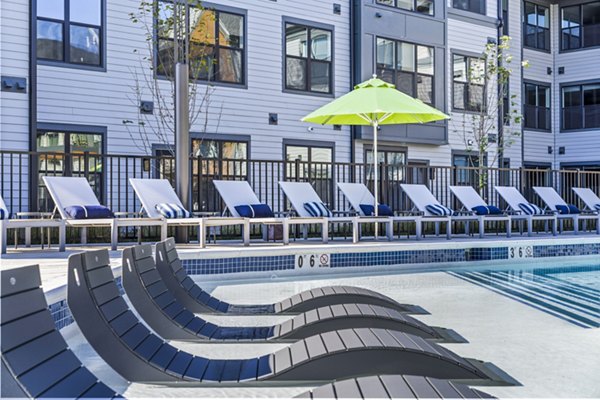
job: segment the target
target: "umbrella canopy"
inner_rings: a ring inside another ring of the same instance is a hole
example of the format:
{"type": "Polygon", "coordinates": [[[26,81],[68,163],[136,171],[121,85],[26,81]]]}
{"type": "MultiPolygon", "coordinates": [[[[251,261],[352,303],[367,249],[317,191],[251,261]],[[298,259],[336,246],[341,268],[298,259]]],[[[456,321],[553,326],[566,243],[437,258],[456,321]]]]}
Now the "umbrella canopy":
{"type": "Polygon", "coordinates": [[[354,90],[322,107],[302,119],[302,121],[320,124],[341,125],[367,125],[372,126],[375,122],[379,125],[388,124],[410,124],[430,122],[449,118],[449,116],[434,108],[397,90],[394,85],[381,80],[375,77],[357,85],[354,90]]]}
{"type": "Polygon", "coordinates": [[[378,139],[378,125],[410,124],[424,123],[451,118],[449,116],[417,99],[411,97],[397,90],[394,85],[379,79],[375,77],[355,86],[354,90],[322,107],[302,119],[302,121],[320,124],[339,125],[367,125],[373,127],[373,142],[374,192],[375,203],[374,208],[375,216],[378,216],[378,173],[377,169],[378,139]]]}

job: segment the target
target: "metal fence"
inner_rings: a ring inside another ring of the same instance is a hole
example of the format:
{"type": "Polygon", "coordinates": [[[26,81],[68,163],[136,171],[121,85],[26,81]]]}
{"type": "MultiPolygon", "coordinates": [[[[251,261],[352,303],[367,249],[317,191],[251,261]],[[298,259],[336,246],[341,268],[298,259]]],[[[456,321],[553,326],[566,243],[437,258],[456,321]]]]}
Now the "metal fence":
{"type": "MultiPolygon", "coordinates": [[[[0,192],[10,213],[33,211],[52,211],[54,206],[43,184],[41,176],[82,176],[87,178],[101,202],[114,211],[129,212],[140,211],[140,204],[128,182],[128,178],[164,178],[174,182],[174,160],[169,157],[75,153],[44,153],[9,151],[0,151],[0,192]]],[[[275,212],[290,212],[290,207],[278,185],[281,180],[310,182],[325,203],[333,210],[349,211],[349,205],[336,187],[337,182],[363,182],[373,191],[373,166],[365,163],[329,163],[300,161],[212,159],[192,158],[190,162],[191,174],[191,209],[198,212],[224,213],[224,205],[213,184],[213,180],[247,180],[261,201],[270,205],[275,212]]],[[[600,189],[600,172],[573,170],[481,168],[473,167],[449,167],[379,164],[379,189],[381,200],[397,211],[410,211],[413,205],[400,188],[401,183],[425,184],[441,202],[453,208],[461,208],[449,191],[449,185],[462,185],[475,187],[489,203],[504,206],[493,188],[498,185],[517,187],[531,203],[541,203],[531,188],[535,186],[553,186],[567,202],[582,206],[571,187],[588,187],[598,193],[600,189]]]]}

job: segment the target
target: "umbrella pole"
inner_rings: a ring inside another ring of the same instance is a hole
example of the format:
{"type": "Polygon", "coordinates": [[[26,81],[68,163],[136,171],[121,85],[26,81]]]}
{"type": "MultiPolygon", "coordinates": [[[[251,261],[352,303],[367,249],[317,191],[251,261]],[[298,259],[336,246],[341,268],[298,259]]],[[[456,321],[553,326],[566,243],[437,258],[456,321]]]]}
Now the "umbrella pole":
{"type": "MultiPolygon", "coordinates": [[[[379,197],[378,166],[378,121],[373,121],[373,156],[374,178],[374,214],[376,218],[378,215],[378,201],[379,197]]],[[[378,230],[379,224],[375,222],[375,240],[378,236],[378,230]]]]}

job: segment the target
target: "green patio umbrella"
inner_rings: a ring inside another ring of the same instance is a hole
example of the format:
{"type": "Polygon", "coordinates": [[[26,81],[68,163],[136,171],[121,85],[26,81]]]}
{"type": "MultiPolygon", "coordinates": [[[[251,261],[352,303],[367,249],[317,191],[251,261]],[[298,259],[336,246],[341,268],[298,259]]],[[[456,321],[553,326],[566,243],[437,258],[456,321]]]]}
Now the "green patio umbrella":
{"type": "Polygon", "coordinates": [[[368,125],[373,127],[373,140],[374,194],[375,202],[374,206],[375,216],[378,216],[378,173],[377,166],[378,144],[378,126],[383,125],[408,124],[424,123],[451,118],[449,116],[417,99],[398,91],[394,85],[381,80],[374,74],[373,78],[355,86],[354,90],[322,107],[302,119],[303,122],[310,122],[325,125],[368,125]]]}

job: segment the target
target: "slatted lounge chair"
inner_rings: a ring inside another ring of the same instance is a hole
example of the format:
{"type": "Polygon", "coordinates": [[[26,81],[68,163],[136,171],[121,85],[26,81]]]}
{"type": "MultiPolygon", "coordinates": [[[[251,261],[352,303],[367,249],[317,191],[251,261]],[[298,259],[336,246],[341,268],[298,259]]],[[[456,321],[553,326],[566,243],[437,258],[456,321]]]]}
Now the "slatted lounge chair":
{"type": "Polygon", "coordinates": [[[591,214],[590,213],[568,214],[559,214],[557,206],[568,206],[564,199],[558,194],[554,188],[550,187],[533,187],[533,189],[546,205],[547,210],[557,213],[558,220],[561,224],[561,232],[562,230],[562,224],[564,220],[573,220],[574,234],[579,234],[579,222],[583,221],[584,223],[589,220],[596,221],[597,233],[600,234],[600,215],[595,213],[591,214]]]}
{"type": "MultiPolygon", "coordinates": [[[[5,217],[0,219],[0,253],[5,254],[7,250],[7,241],[8,229],[15,229],[48,228],[58,228],[59,232],[59,251],[65,251],[66,232],[64,221],[53,219],[30,218],[26,219],[10,219],[8,209],[2,197],[0,195],[0,213],[5,217]]],[[[15,247],[16,245],[16,234],[15,236],[15,247]]]]}
{"type": "MultiPolygon", "coordinates": [[[[241,217],[236,207],[261,204],[261,202],[256,195],[247,181],[228,181],[217,180],[212,181],[224,202],[229,213],[235,217],[241,217]]],[[[265,227],[277,225],[281,225],[283,229],[283,244],[289,244],[289,230],[291,225],[302,225],[304,226],[314,224],[322,226],[322,239],[323,243],[328,243],[328,235],[327,224],[325,219],[288,217],[284,218],[276,217],[270,217],[268,218],[251,218],[249,223],[262,225],[265,227]]],[[[267,237],[265,229],[265,238],[267,237]]]]}
{"type": "Polygon", "coordinates": [[[39,265],[34,265],[21,268],[2,270],[0,278],[1,282],[1,294],[0,298],[1,310],[1,394],[3,398],[13,397],[26,398],[48,397],[53,398],[109,398],[118,397],[114,390],[98,380],[81,362],[69,348],[61,334],[56,327],[41,287],[39,265]]]}
{"type": "Polygon", "coordinates": [[[320,399],[343,399],[347,398],[366,399],[386,399],[411,398],[418,399],[449,398],[456,399],[463,398],[467,399],[494,398],[488,394],[471,388],[463,384],[423,376],[399,375],[380,375],[348,379],[327,384],[301,394],[295,398],[320,399]]]}
{"type": "Polygon", "coordinates": [[[591,189],[587,188],[573,188],[573,190],[580,199],[585,205],[584,211],[594,213],[600,213],[600,197],[594,193],[591,189]]]}
{"type": "MultiPolygon", "coordinates": [[[[322,201],[310,183],[304,182],[278,182],[297,215],[306,218],[318,218],[311,216],[309,212],[305,209],[305,204],[310,203],[322,203],[322,201]]],[[[370,224],[377,223],[381,223],[386,225],[386,235],[389,240],[393,240],[393,225],[394,221],[388,217],[367,217],[345,216],[333,216],[325,219],[330,224],[334,224],[347,223],[352,224],[353,239],[353,243],[357,243],[360,239],[360,225],[366,223],[370,224]]]]}
{"type": "Polygon", "coordinates": [[[219,217],[197,218],[164,218],[156,208],[157,204],[175,204],[183,209],[183,205],[169,182],[164,179],[136,179],[130,178],[129,181],[141,203],[144,211],[150,218],[161,219],[165,221],[168,226],[197,226],[199,244],[201,248],[206,247],[206,229],[210,227],[232,226],[241,225],[244,245],[249,245],[250,235],[249,221],[245,218],[223,218],[219,217]]]}
{"type": "Polygon", "coordinates": [[[505,200],[509,207],[511,212],[513,212],[512,219],[518,221],[526,221],[528,236],[532,236],[533,225],[534,221],[544,221],[546,225],[550,222],[552,225],[552,231],[553,235],[557,235],[557,216],[553,213],[547,213],[535,215],[531,214],[526,214],[521,207],[523,204],[528,205],[529,203],[521,193],[515,187],[496,186],[495,189],[501,197],[505,200]]]}
{"type": "Polygon", "coordinates": [[[138,313],[153,330],[165,339],[199,341],[221,341],[240,340],[269,341],[294,341],[330,331],[351,328],[380,328],[400,331],[435,341],[451,341],[456,342],[459,337],[455,332],[440,328],[430,327],[407,315],[391,309],[363,304],[348,304],[322,307],[298,315],[282,323],[273,326],[233,327],[223,327],[205,321],[191,312],[170,293],[157,270],[152,254],[152,246],[142,245],[124,249],[123,254],[122,283],[129,300],[138,313]]]}
{"type": "Polygon", "coordinates": [[[161,230],[161,239],[165,239],[167,234],[166,225],[163,220],[159,219],[145,218],[118,218],[86,219],[72,219],[67,213],[65,209],[71,206],[99,206],[100,204],[87,179],[82,177],[72,177],[44,176],[43,180],[55,204],[55,211],[57,211],[68,227],[79,228],[83,228],[82,235],[82,242],[85,243],[85,228],[92,227],[103,227],[111,229],[111,249],[116,251],[118,243],[118,236],[119,228],[126,227],[159,226],[161,230]]]}
{"type": "Polygon", "coordinates": [[[190,354],[171,345],[149,330],[129,308],[115,283],[109,264],[108,251],[100,250],[69,256],[67,303],[80,330],[97,353],[117,372],[129,381],[155,383],[190,382],[200,384],[233,384],[259,382],[319,382],[377,374],[417,374],[443,379],[466,379],[490,383],[499,376],[486,363],[465,359],[436,344],[414,335],[382,329],[347,329],[329,332],[309,337],[273,353],[254,358],[218,360],[190,354]]]}
{"type": "Polygon", "coordinates": [[[419,306],[399,303],[392,299],[377,292],[363,288],[348,286],[331,286],[314,289],[302,292],[284,300],[273,304],[247,305],[231,304],[214,297],[200,288],[187,274],[177,253],[175,241],[171,238],[156,244],[156,265],[162,280],[173,295],[189,310],[195,313],[210,313],[247,315],[260,314],[296,314],[316,309],[321,307],[352,303],[380,306],[401,312],[416,314],[428,314],[425,310],[419,306]]]}
{"type": "Polygon", "coordinates": [[[479,227],[479,237],[483,238],[485,234],[485,222],[504,222],[506,226],[506,236],[511,237],[511,230],[512,220],[510,216],[502,214],[503,215],[475,215],[473,211],[472,211],[474,207],[483,206],[489,206],[471,186],[448,186],[454,195],[462,204],[465,211],[471,214],[472,216],[477,218],[479,227]]]}
{"type": "MultiPolygon", "coordinates": [[[[361,218],[368,217],[364,212],[361,206],[365,204],[373,205],[375,201],[374,197],[367,187],[361,183],[338,183],[337,185],[344,195],[354,210],[361,218]]],[[[420,216],[394,216],[388,218],[391,218],[393,222],[410,222],[415,224],[416,239],[420,241],[422,234],[422,222],[420,216]]]]}

